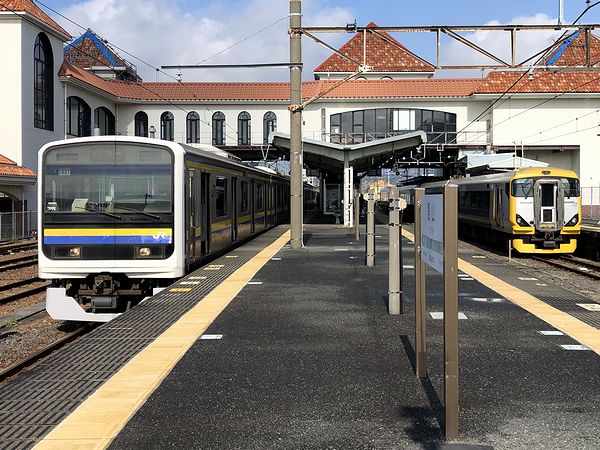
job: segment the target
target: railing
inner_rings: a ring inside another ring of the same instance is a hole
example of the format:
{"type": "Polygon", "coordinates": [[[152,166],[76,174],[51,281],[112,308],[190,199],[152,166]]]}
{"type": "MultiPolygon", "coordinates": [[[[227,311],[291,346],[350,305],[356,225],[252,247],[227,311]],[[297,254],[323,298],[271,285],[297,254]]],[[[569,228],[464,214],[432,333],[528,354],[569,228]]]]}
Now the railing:
{"type": "Polygon", "coordinates": [[[600,220],[600,186],[596,186],[594,187],[581,187],[582,212],[582,219],[600,220]]]}
{"type": "MultiPolygon", "coordinates": [[[[399,131],[397,132],[371,133],[321,133],[319,132],[305,133],[305,137],[318,140],[327,140],[332,143],[347,145],[359,144],[409,133],[414,131],[399,131]]],[[[452,132],[427,132],[427,144],[461,144],[484,145],[489,143],[485,132],[477,131],[467,131],[462,133],[452,132]]]]}
{"type": "Polygon", "coordinates": [[[26,211],[24,212],[14,212],[0,213],[0,242],[4,242],[19,239],[31,237],[35,234],[35,230],[37,226],[37,211],[26,211]]]}

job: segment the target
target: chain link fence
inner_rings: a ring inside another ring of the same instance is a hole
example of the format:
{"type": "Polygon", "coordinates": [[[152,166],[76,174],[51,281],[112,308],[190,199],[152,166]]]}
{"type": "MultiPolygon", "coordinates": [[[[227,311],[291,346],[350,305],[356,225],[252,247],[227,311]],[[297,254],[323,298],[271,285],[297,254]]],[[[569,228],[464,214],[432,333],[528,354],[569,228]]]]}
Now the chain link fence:
{"type": "Polygon", "coordinates": [[[36,228],[37,226],[37,215],[36,211],[27,211],[23,212],[12,212],[0,213],[0,242],[8,242],[19,239],[32,237],[37,234],[36,228]]]}
{"type": "Polygon", "coordinates": [[[600,186],[596,186],[594,187],[581,187],[582,212],[582,219],[600,220],[600,186]]]}

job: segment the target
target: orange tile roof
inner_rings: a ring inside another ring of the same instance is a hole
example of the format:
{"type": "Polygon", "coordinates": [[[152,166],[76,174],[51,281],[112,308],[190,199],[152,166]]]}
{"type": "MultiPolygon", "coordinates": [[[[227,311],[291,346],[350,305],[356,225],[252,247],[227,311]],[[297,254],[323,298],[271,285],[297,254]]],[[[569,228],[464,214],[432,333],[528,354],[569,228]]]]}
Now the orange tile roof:
{"type": "Polygon", "coordinates": [[[500,71],[490,73],[487,77],[483,78],[478,88],[473,93],[503,93],[509,89],[511,93],[600,93],[600,73],[596,71],[538,70],[530,74],[526,72],[508,72],[500,71]],[[515,86],[512,85],[516,82],[515,86]]]}
{"type": "Polygon", "coordinates": [[[33,16],[55,30],[68,37],[70,37],[69,33],[66,31],[39,8],[34,4],[32,0],[2,0],[2,4],[0,6],[0,11],[5,11],[24,12],[33,16]]]}
{"type": "MultiPolygon", "coordinates": [[[[569,38],[562,45],[542,61],[542,65],[563,66],[586,66],[586,42],[585,33],[580,32],[576,32],[569,38]]],[[[590,32],[589,46],[590,50],[590,61],[592,66],[597,66],[600,61],[600,39],[590,32]]]]}
{"type": "MultiPolygon", "coordinates": [[[[289,101],[290,95],[289,82],[184,82],[145,82],[141,83],[103,79],[83,69],[65,61],[58,75],[65,77],[71,77],[122,99],[145,101],[258,101],[289,101]]],[[[470,95],[481,82],[481,79],[424,79],[422,80],[351,80],[339,86],[327,94],[324,98],[393,98],[416,97],[458,97],[470,95]]],[[[303,98],[310,98],[336,84],[334,80],[320,80],[303,83],[303,98]]]]}
{"type": "MultiPolygon", "coordinates": [[[[323,97],[327,99],[377,99],[400,98],[440,98],[467,97],[473,94],[500,94],[509,89],[512,93],[600,93],[600,73],[593,71],[537,70],[531,74],[522,76],[524,72],[504,71],[491,72],[485,78],[451,79],[351,80],[337,87],[323,97]],[[511,87],[518,80],[517,84],[511,87]]],[[[103,79],[83,69],[65,61],[58,75],[65,77],[70,77],[122,100],[145,101],[208,101],[289,102],[289,82],[279,82],[137,82],[103,79]]],[[[302,89],[303,98],[310,98],[335,85],[339,81],[329,80],[303,82],[302,89]]]]}
{"type": "MultiPolygon", "coordinates": [[[[359,32],[354,36],[339,49],[340,53],[352,58],[357,61],[363,63],[363,41],[366,40],[366,64],[372,67],[373,72],[434,72],[436,68],[411,52],[404,46],[387,33],[383,32],[370,31],[366,33],[359,32]]],[[[313,70],[315,73],[348,72],[353,72],[357,70],[357,66],[335,53],[313,70]]],[[[371,22],[367,27],[377,27],[375,23],[371,22]]]]}
{"type": "Polygon", "coordinates": [[[69,44],[65,50],[64,55],[65,59],[77,66],[82,67],[105,66],[109,67],[116,66],[125,66],[126,64],[123,59],[118,56],[107,44],[106,47],[115,62],[111,62],[92,40],[90,37],[85,37],[75,45],[69,44]]]}
{"type": "Polygon", "coordinates": [[[12,176],[31,177],[35,177],[36,173],[31,170],[27,168],[22,166],[18,166],[15,162],[7,158],[0,154],[0,176],[12,176]]]}

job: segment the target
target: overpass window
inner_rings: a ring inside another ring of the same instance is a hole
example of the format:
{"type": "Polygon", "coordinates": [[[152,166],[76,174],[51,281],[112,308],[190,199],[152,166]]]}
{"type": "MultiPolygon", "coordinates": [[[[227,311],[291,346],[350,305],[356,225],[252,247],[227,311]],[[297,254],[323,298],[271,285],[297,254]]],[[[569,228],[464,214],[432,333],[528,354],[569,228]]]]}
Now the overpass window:
{"type": "Polygon", "coordinates": [[[244,111],[239,114],[238,119],[238,145],[250,145],[251,140],[250,135],[250,122],[251,118],[249,113],[244,111]]]}
{"type": "Polygon", "coordinates": [[[268,144],[268,138],[271,133],[276,131],[277,127],[277,119],[275,113],[270,111],[265,114],[263,120],[263,142],[265,145],[268,144]]]}
{"type": "Polygon", "coordinates": [[[68,111],[67,124],[68,134],[72,136],[82,137],[87,136],[91,136],[91,109],[87,103],[82,99],[76,96],[68,97],[67,104],[68,111]]]}

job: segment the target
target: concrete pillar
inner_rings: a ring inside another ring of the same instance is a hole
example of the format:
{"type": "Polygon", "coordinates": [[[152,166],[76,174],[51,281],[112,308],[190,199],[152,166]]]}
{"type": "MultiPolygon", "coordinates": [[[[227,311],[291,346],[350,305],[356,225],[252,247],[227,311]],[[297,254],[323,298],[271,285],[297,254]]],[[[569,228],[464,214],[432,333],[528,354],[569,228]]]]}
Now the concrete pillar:
{"type": "Polygon", "coordinates": [[[353,217],[353,204],[354,200],[353,191],[353,168],[350,164],[349,159],[349,151],[344,151],[344,166],[343,189],[343,201],[344,199],[343,218],[345,227],[352,227],[354,222],[353,217]]]}

